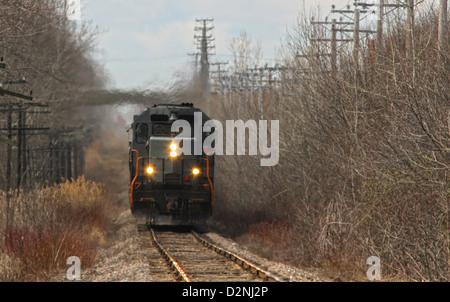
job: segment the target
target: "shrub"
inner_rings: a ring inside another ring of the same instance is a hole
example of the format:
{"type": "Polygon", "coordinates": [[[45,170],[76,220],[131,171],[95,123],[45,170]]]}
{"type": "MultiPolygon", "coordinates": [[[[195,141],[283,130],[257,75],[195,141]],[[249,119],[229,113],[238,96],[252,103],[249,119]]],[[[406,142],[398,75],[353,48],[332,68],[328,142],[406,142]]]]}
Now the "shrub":
{"type": "Polygon", "coordinates": [[[12,196],[8,199],[5,193],[0,200],[1,204],[0,215],[5,223],[1,226],[0,233],[2,237],[0,251],[6,255],[8,259],[17,259],[21,264],[15,268],[22,273],[0,275],[0,280],[14,281],[18,278],[22,280],[44,280],[57,270],[67,267],[66,261],[69,256],[76,256],[80,258],[83,267],[87,267],[93,264],[95,259],[97,246],[104,240],[102,233],[106,226],[106,211],[108,203],[102,186],[81,177],[76,180],[69,181],[32,192],[12,196]]]}

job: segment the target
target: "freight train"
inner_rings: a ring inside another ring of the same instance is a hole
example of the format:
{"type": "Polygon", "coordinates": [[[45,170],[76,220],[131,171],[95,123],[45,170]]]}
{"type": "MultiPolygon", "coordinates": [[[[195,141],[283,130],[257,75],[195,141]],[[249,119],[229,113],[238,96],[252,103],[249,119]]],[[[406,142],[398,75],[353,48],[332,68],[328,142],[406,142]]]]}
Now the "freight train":
{"type": "Polygon", "coordinates": [[[179,128],[172,132],[172,123],[180,120],[194,128],[194,116],[201,114],[203,122],[210,120],[208,116],[190,103],[181,104],[165,104],[155,105],[147,109],[140,114],[133,117],[133,122],[128,130],[129,136],[130,205],[133,214],[137,220],[138,224],[155,225],[168,225],[191,226],[205,223],[212,214],[214,197],[214,155],[205,153],[203,147],[201,152],[184,152],[183,144],[192,142],[191,147],[193,151],[194,145],[199,138],[202,142],[209,134],[202,132],[201,137],[195,137],[194,131],[190,131],[192,135],[177,140],[179,128]]]}

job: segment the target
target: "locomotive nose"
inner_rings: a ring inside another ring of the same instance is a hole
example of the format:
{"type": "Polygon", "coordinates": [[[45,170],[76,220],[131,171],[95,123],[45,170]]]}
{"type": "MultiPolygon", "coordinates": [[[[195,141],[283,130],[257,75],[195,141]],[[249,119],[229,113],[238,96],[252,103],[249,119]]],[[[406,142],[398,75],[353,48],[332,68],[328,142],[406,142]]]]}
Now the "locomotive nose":
{"type": "Polygon", "coordinates": [[[205,159],[205,154],[195,155],[195,142],[203,140],[203,136],[197,138],[189,135],[180,141],[174,139],[174,135],[178,133],[171,130],[173,122],[181,119],[193,126],[199,117],[202,125],[204,120],[210,120],[201,110],[194,108],[192,104],[182,103],[181,105],[173,104],[165,104],[155,105],[140,114],[133,117],[133,122],[129,130],[129,139],[130,155],[129,159],[130,181],[130,196],[131,208],[135,216],[142,216],[148,225],[192,225],[198,223],[203,224],[210,217],[213,203],[213,193],[214,159],[208,154],[205,159]]]}

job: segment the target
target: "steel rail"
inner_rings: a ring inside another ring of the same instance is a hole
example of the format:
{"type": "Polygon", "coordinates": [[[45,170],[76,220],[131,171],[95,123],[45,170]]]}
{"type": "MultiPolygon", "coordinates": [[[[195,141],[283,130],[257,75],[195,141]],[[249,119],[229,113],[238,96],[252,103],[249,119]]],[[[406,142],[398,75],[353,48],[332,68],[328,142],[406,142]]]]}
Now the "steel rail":
{"type": "Polygon", "coordinates": [[[149,230],[151,231],[152,241],[163,256],[176,271],[179,276],[186,282],[191,282],[190,278],[188,277],[186,273],[181,267],[176,260],[171,257],[159,243],[153,230],[154,229],[149,230]]]}
{"type": "Polygon", "coordinates": [[[273,282],[283,282],[286,281],[261,268],[236,254],[215,245],[203,238],[197,233],[195,231],[191,231],[196,240],[198,241],[206,247],[227,258],[233,261],[239,265],[243,268],[247,270],[266,281],[273,282]]]}
{"type": "MultiPolygon", "coordinates": [[[[210,250],[230,261],[240,266],[243,270],[248,272],[252,275],[265,281],[272,282],[284,282],[287,280],[274,275],[253,263],[232,252],[220,247],[204,238],[196,232],[192,230],[190,234],[199,244],[208,250],[210,250]]],[[[150,228],[151,238],[154,245],[169,265],[182,280],[186,282],[191,282],[191,278],[175,258],[171,256],[165,247],[161,245],[154,230],[150,228]]],[[[189,236],[189,233],[185,234],[189,236]]],[[[226,271],[224,267],[224,272],[226,271]]]]}

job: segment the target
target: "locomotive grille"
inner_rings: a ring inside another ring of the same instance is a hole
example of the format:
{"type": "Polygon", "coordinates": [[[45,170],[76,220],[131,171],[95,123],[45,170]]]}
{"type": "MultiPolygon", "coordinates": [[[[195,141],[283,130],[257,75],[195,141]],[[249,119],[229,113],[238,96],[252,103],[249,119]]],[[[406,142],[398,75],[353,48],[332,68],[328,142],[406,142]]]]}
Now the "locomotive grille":
{"type": "Polygon", "coordinates": [[[181,174],[177,173],[167,173],[164,178],[165,182],[165,184],[181,184],[181,174]]]}

